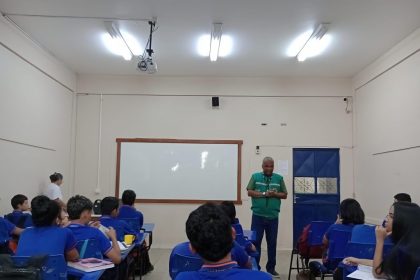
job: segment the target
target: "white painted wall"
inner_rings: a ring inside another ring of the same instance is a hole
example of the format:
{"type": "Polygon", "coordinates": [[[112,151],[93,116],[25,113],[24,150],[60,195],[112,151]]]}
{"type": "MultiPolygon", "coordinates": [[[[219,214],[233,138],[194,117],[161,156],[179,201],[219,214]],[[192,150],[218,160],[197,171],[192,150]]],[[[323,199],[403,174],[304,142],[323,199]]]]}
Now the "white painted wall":
{"type": "MultiPolygon", "coordinates": [[[[253,78],[169,78],[165,77],[147,78],[138,76],[126,77],[78,76],[78,92],[88,92],[113,94],[103,96],[102,115],[99,184],[99,194],[95,194],[97,183],[98,153],[100,113],[100,95],[77,95],[77,140],[75,192],[83,194],[93,199],[115,194],[116,137],[174,138],[191,139],[239,139],[244,141],[242,167],[243,205],[238,207],[238,215],[246,229],[250,228],[250,201],[246,195],[245,188],[251,174],[260,170],[262,157],[270,155],[277,159],[289,160],[289,168],[292,163],[292,147],[341,147],[341,174],[342,198],[351,197],[353,190],[352,150],[352,114],[346,114],[343,98],[352,94],[350,80],[330,79],[325,80],[253,78]],[[220,110],[211,109],[211,98],[203,94],[230,95],[221,99],[220,110]],[[255,145],[262,146],[260,155],[255,154],[255,145]],[[273,95],[290,95],[295,97],[274,97],[273,95]],[[273,97],[256,97],[254,95],[270,95],[273,97]],[[261,126],[262,121],[269,124],[265,127],[261,126]],[[287,123],[287,127],[282,127],[280,123],[287,123]],[[190,96],[179,96],[182,94],[194,94],[190,96]],[[145,96],[132,94],[151,94],[145,96]],[[156,94],[168,94],[160,97],[156,94]]],[[[187,216],[198,205],[168,204],[145,204],[137,206],[144,212],[146,221],[156,222],[155,243],[157,247],[170,247],[186,239],[184,227],[187,216]]],[[[292,232],[292,197],[282,205],[279,239],[279,248],[290,248],[292,232]]],[[[291,193],[291,169],[289,175],[284,178],[291,193]]]]}
{"type": "Polygon", "coordinates": [[[393,196],[399,192],[409,192],[416,202],[420,202],[420,193],[418,171],[420,164],[420,81],[419,77],[420,65],[420,29],[419,29],[360,73],[354,78],[355,98],[355,122],[354,137],[355,141],[354,158],[356,197],[363,203],[369,222],[381,222],[393,200],[393,196]]]}
{"type": "Polygon", "coordinates": [[[24,193],[30,198],[38,194],[40,189],[49,181],[48,176],[53,172],[58,171],[63,173],[66,181],[64,191],[67,196],[71,192],[68,186],[72,185],[74,142],[72,136],[74,132],[74,122],[72,118],[75,107],[75,95],[72,91],[76,85],[76,76],[64,66],[42,50],[2,18],[0,18],[0,151],[1,158],[0,167],[1,188],[0,199],[0,214],[11,212],[10,198],[17,193],[24,193]]]}

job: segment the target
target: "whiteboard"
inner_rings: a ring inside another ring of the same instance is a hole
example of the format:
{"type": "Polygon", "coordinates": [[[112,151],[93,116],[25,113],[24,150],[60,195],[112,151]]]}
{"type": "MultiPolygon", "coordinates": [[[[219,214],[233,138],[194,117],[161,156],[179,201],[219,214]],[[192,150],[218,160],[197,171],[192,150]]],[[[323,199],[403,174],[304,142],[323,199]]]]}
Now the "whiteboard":
{"type": "Polygon", "coordinates": [[[239,202],[240,198],[240,152],[242,141],[226,141],[229,143],[214,142],[207,140],[183,140],[190,142],[184,143],[174,140],[158,139],[154,143],[152,139],[122,140],[117,139],[118,144],[117,185],[116,192],[120,198],[124,190],[131,189],[135,191],[141,202],[185,202],[218,201],[227,200],[239,202]],[[177,141],[176,143],[167,141],[177,141]]]}

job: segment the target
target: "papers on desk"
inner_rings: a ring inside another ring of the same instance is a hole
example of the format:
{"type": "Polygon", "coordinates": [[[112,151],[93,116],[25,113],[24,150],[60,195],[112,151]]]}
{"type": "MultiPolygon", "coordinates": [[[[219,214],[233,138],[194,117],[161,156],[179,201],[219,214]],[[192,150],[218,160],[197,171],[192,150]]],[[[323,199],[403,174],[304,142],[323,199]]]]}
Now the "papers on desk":
{"type": "Polygon", "coordinates": [[[369,266],[359,265],[357,270],[347,276],[349,278],[365,280],[372,280],[377,279],[373,276],[372,271],[372,267],[369,266]]]}
{"type": "Polygon", "coordinates": [[[131,246],[132,245],[128,245],[123,242],[118,241],[118,244],[121,252],[128,250],[131,246]]]}
{"type": "Polygon", "coordinates": [[[114,267],[114,265],[112,262],[104,260],[93,258],[89,258],[85,259],[81,259],[75,262],[69,262],[66,264],[70,267],[72,267],[85,272],[91,272],[101,270],[103,270],[114,267]]]}

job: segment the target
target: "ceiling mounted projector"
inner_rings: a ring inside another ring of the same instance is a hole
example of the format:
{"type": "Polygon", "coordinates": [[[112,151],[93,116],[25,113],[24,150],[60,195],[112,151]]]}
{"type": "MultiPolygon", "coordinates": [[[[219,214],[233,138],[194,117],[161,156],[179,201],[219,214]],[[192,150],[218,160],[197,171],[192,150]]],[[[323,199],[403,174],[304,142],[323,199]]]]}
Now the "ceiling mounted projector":
{"type": "Polygon", "coordinates": [[[153,74],[157,72],[157,64],[154,62],[152,57],[148,57],[144,58],[145,57],[139,57],[141,58],[137,66],[137,68],[141,71],[146,72],[150,74],[153,74]]]}
{"type": "Polygon", "coordinates": [[[141,71],[146,72],[150,74],[153,74],[157,72],[157,65],[154,61],[152,57],[152,56],[154,52],[152,48],[152,35],[155,30],[156,30],[155,25],[156,27],[156,20],[152,21],[149,21],[150,28],[150,32],[149,39],[146,45],[146,48],[142,56],[139,56],[140,60],[137,65],[137,68],[141,71]]]}

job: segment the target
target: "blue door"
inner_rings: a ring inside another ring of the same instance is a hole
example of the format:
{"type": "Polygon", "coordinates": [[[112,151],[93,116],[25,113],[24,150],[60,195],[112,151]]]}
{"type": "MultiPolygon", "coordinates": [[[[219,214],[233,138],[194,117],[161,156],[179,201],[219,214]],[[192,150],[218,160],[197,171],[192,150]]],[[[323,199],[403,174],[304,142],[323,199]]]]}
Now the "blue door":
{"type": "Polygon", "coordinates": [[[339,149],[315,149],[297,148],[293,150],[293,231],[294,243],[295,245],[303,228],[312,221],[327,221],[334,222],[339,211],[340,197],[340,176],[339,172],[340,168],[339,149]]]}

